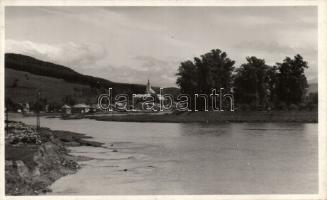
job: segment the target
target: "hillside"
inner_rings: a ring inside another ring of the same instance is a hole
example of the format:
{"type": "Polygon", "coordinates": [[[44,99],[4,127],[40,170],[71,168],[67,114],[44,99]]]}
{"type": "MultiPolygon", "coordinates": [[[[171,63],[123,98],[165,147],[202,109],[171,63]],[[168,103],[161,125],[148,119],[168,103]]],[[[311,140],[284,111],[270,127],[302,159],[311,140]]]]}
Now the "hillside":
{"type": "MultiPolygon", "coordinates": [[[[6,98],[8,97],[16,102],[32,102],[36,100],[37,94],[39,90],[41,93],[41,98],[46,98],[48,102],[61,102],[64,97],[70,95],[75,98],[82,102],[88,98],[97,97],[97,91],[88,86],[89,85],[74,83],[66,82],[65,80],[46,76],[42,76],[33,74],[28,72],[15,70],[14,69],[6,68],[5,71],[5,84],[6,88],[5,92],[6,98]]],[[[95,99],[93,98],[93,102],[95,99]]]]}
{"type": "Polygon", "coordinates": [[[144,91],[145,87],[146,86],[134,84],[117,83],[104,79],[81,74],[67,67],[44,61],[39,60],[26,55],[7,53],[5,56],[5,67],[21,71],[29,72],[36,75],[45,76],[65,80],[66,82],[87,85],[93,88],[110,88],[108,87],[116,88],[117,92],[127,92],[131,91],[138,92],[144,91]]]}
{"type": "MultiPolygon", "coordinates": [[[[42,61],[28,56],[9,53],[5,55],[5,93],[6,97],[17,103],[20,102],[35,102],[38,91],[41,91],[41,98],[46,99],[48,103],[54,102],[57,103],[62,103],[62,99],[67,96],[70,96],[74,98],[79,102],[84,102],[95,103],[98,95],[107,91],[109,87],[114,88],[113,93],[115,94],[122,93],[126,94],[139,93],[144,93],[145,89],[145,85],[133,84],[117,83],[104,79],[81,74],[67,67],[48,62],[42,61]]],[[[167,88],[167,91],[177,94],[179,90],[176,88],[167,88]]],[[[153,88],[158,92],[159,88],[153,88]]]]}

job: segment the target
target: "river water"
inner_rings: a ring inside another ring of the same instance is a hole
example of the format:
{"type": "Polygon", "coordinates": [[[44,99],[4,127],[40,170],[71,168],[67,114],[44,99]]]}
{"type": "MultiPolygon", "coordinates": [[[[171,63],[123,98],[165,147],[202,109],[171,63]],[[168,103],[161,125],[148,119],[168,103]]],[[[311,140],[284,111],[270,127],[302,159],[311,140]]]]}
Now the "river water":
{"type": "MultiPolygon", "coordinates": [[[[82,168],[75,174],[63,177],[51,185],[53,192],[49,195],[147,195],[184,194],[192,195],[209,194],[284,194],[288,193],[305,194],[318,192],[318,139],[317,124],[283,123],[238,123],[208,124],[192,123],[188,124],[176,123],[145,123],[123,122],[106,122],[87,119],[75,120],[65,120],[41,118],[41,125],[56,130],[64,130],[82,133],[94,137],[92,140],[106,143],[103,148],[87,147],[77,147],[71,148],[72,154],[87,156],[95,159],[80,162],[82,168]]],[[[35,124],[35,118],[17,118],[17,120],[30,124],[35,124]]]]}

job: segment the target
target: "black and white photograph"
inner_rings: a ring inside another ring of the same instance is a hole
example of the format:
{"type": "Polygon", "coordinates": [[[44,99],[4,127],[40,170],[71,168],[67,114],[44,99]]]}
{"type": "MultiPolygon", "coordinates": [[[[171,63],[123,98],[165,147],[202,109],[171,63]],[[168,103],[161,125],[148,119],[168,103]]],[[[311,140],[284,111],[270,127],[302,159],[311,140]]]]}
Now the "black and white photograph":
{"type": "Polygon", "coordinates": [[[320,40],[319,29],[318,1],[304,1],[312,4],[262,5],[225,5],[151,4],[147,5],[107,4],[84,4],[79,5],[9,4],[3,7],[3,106],[3,184],[5,196],[66,196],[70,197],[79,196],[101,195],[109,197],[130,196],[176,195],[180,197],[194,195],[232,195],[316,195],[322,192],[321,164],[320,136],[323,124],[326,120],[320,118],[322,94],[319,73],[324,73],[318,60],[320,40]]]}

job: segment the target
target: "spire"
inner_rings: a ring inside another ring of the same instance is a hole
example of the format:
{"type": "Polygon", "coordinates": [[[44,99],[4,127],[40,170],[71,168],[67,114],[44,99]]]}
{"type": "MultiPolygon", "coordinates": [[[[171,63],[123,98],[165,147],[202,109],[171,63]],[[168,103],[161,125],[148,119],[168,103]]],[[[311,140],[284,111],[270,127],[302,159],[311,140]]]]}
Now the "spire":
{"type": "Polygon", "coordinates": [[[146,90],[145,93],[148,94],[150,94],[150,83],[149,78],[146,86],[146,90]]]}
{"type": "Polygon", "coordinates": [[[145,95],[146,94],[155,94],[155,92],[151,87],[149,79],[148,80],[148,81],[146,85],[145,95]]]}

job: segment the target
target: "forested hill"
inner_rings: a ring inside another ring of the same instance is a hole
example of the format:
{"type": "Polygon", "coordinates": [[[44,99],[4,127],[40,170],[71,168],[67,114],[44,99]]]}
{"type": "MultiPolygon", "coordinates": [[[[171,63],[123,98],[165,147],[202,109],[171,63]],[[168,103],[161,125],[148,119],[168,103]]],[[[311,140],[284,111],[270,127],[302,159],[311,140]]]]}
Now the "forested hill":
{"type": "Polygon", "coordinates": [[[145,86],[136,84],[117,83],[101,78],[85,75],[79,73],[67,67],[48,62],[42,61],[29,56],[19,54],[7,53],[5,56],[5,67],[10,68],[15,70],[28,72],[32,74],[65,80],[66,82],[78,84],[87,85],[93,88],[108,88],[110,87],[115,88],[116,92],[125,92],[130,93],[132,92],[137,93],[141,93],[145,91],[145,86]]]}
{"type": "MultiPolygon", "coordinates": [[[[117,83],[101,78],[81,74],[65,66],[39,60],[29,56],[19,54],[7,53],[5,56],[5,95],[7,100],[13,103],[30,102],[34,102],[37,94],[40,92],[42,98],[49,103],[63,104],[64,103],[72,102],[79,103],[95,103],[99,94],[106,93],[108,92],[108,88],[113,88],[112,92],[113,95],[120,94],[141,94],[145,92],[145,85],[121,83],[117,83]]],[[[176,96],[179,92],[179,88],[165,88],[162,93],[168,93],[176,96]]],[[[152,87],[157,92],[159,92],[159,87],[152,87]]],[[[143,81],[146,83],[147,79],[143,81]]]]}

